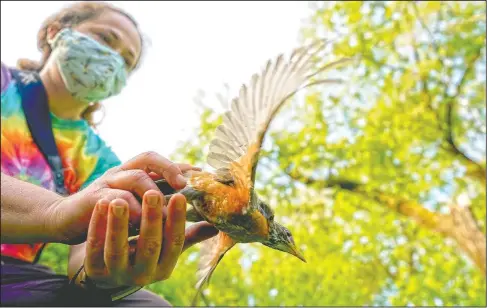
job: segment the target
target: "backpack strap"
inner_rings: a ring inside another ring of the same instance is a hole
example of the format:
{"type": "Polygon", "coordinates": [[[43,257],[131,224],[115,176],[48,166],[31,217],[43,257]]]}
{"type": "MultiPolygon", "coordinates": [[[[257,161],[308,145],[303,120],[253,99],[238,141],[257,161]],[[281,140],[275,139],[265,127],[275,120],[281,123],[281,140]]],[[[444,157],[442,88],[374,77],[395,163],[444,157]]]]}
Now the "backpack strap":
{"type": "Polygon", "coordinates": [[[49,110],[47,94],[38,73],[30,71],[22,71],[11,69],[12,77],[16,80],[21,98],[22,106],[30,132],[34,141],[40,150],[54,174],[54,180],[57,193],[66,196],[68,193],[64,181],[64,171],[55,141],[52,129],[52,124],[49,110]]]}

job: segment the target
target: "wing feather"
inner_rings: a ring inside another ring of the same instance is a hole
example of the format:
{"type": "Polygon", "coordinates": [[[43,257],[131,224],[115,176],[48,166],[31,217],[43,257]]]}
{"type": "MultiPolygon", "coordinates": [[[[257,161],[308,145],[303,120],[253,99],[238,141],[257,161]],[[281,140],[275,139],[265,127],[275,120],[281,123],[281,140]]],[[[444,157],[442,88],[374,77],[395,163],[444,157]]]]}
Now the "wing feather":
{"type": "Polygon", "coordinates": [[[198,281],[196,285],[197,291],[194,298],[193,297],[192,306],[195,306],[197,302],[198,296],[201,292],[205,284],[209,282],[212,275],[217,266],[223,257],[236,243],[225,233],[219,232],[216,236],[210,239],[203,242],[200,252],[200,260],[197,273],[198,281]]]}
{"type": "Polygon", "coordinates": [[[274,116],[286,101],[298,91],[312,85],[341,82],[337,79],[323,79],[313,80],[317,75],[349,60],[350,59],[340,59],[315,69],[313,61],[326,46],[327,42],[320,41],[305,47],[296,48],[287,59],[282,53],[273,60],[268,60],[264,68],[260,74],[254,74],[249,83],[241,86],[238,96],[232,100],[229,111],[223,115],[223,123],[217,128],[215,136],[211,144],[207,162],[211,166],[217,169],[217,175],[227,179],[232,178],[250,192],[252,188],[260,149],[267,131],[274,116]],[[240,177],[237,181],[234,177],[240,177]]]}
{"type": "Polygon", "coordinates": [[[210,144],[210,151],[213,152],[220,154],[225,155],[234,161],[244,154],[239,148],[235,148],[224,140],[220,139],[214,139],[210,144]]]}

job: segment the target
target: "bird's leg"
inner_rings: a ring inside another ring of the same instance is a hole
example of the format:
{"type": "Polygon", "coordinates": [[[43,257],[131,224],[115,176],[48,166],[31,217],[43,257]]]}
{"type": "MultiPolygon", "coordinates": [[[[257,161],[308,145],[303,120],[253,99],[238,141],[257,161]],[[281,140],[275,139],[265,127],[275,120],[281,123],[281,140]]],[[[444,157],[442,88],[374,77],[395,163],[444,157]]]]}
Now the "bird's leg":
{"type": "MultiPolygon", "coordinates": [[[[164,179],[159,179],[161,180],[156,180],[155,183],[161,192],[165,195],[170,195],[176,193],[177,191],[169,185],[169,183],[164,179]]],[[[166,200],[167,201],[168,201],[167,197],[166,200]]]]}
{"type": "Polygon", "coordinates": [[[196,211],[196,210],[194,206],[187,210],[186,215],[186,221],[193,222],[198,222],[206,220],[196,211]]]}
{"type": "MultiPolygon", "coordinates": [[[[198,222],[206,220],[197,212],[197,211],[193,205],[191,208],[187,210],[186,215],[186,221],[193,222],[198,222]]],[[[168,203],[173,194],[169,194],[171,195],[164,195],[165,199],[165,204],[169,204],[168,203]]],[[[184,193],[184,190],[179,193],[182,193],[186,197],[188,202],[190,202],[193,200],[188,200],[188,198],[186,196],[187,194],[184,193]]]]}
{"type": "MultiPolygon", "coordinates": [[[[203,202],[204,193],[196,190],[190,187],[186,187],[181,190],[176,192],[174,189],[169,186],[165,180],[158,180],[160,181],[155,181],[158,187],[164,195],[165,200],[165,204],[167,204],[172,196],[176,193],[180,193],[184,195],[188,203],[192,204],[196,202],[203,202]]],[[[194,222],[198,222],[206,220],[197,212],[194,206],[188,210],[186,214],[186,221],[194,222]]],[[[140,226],[136,226],[131,224],[129,226],[129,235],[134,237],[139,234],[140,226]]],[[[135,198],[142,204],[142,199],[136,194],[134,194],[135,198]]]]}
{"type": "MultiPolygon", "coordinates": [[[[194,202],[203,202],[204,193],[196,190],[190,187],[187,187],[177,192],[184,195],[188,203],[192,204],[192,206],[194,202]]],[[[164,195],[165,199],[165,203],[167,204],[176,191],[170,187],[168,183],[164,180],[160,180],[155,183],[164,195]]],[[[193,205],[189,210],[187,210],[186,216],[186,220],[192,222],[199,222],[205,220],[197,211],[193,205]]]]}

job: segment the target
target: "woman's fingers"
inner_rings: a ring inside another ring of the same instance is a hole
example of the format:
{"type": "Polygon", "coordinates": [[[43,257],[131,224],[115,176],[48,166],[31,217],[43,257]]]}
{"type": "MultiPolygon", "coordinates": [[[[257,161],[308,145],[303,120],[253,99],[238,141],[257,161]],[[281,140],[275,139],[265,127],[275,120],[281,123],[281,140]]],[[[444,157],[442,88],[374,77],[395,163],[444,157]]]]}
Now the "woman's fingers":
{"type": "Polygon", "coordinates": [[[183,248],[183,252],[192,246],[196,244],[211,238],[218,234],[219,231],[214,226],[204,220],[203,222],[194,223],[186,229],[185,234],[185,240],[183,248]]]}
{"type": "MultiPolygon", "coordinates": [[[[189,164],[183,163],[177,163],[177,165],[183,174],[187,172],[188,171],[202,171],[202,168],[193,166],[189,164]]],[[[151,171],[150,173],[149,171],[149,175],[154,181],[159,180],[163,178],[162,176],[156,173],[151,171]]]]}
{"type": "Polygon", "coordinates": [[[166,158],[154,152],[147,152],[142,154],[141,154],[128,161],[119,167],[119,170],[123,170],[140,169],[146,171],[147,173],[154,172],[165,178],[174,189],[183,189],[186,185],[186,179],[182,175],[182,173],[178,165],[172,162],[166,158]]]}
{"type": "Polygon", "coordinates": [[[148,173],[148,174],[154,182],[155,181],[162,179],[163,177],[156,173],[151,171],[151,172],[148,173]]]}
{"type": "Polygon", "coordinates": [[[135,263],[133,267],[134,281],[137,285],[145,285],[150,283],[153,281],[162,245],[163,235],[163,209],[164,199],[161,193],[155,190],[150,190],[144,194],[143,199],[142,209],[141,226],[136,250],[135,263]]]}
{"type": "Polygon", "coordinates": [[[160,256],[157,276],[158,280],[167,279],[171,274],[181,253],[184,244],[185,238],[186,203],[186,198],[181,194],[176,194],[170,198],[168,208],[168,216],[164,225],[164,239],[161,256],[160,256]]]}
{"type": "Polygon", "coordinates": [[[122,279],[127,271],[128,267],[128,203],[122,199],[115,199],[109,205],[107,230],[105,244],[104,261],[109,274],[114,278],[114,282],[119,285],[123,285],[125,281],[116,281],[122,279]]]}
{"type": "Polygon", "coordinates": [[[123,190],[130,192],[135,192],[138,196],[142,197],[147,190],[156,190],[158,189],[156,184],[146,172],[142,170],[134,169],[136,170],[124,170],[114,173],[105,180],[106,184],[111,188],[123,190]]]}
{"type": "Polygon", "coordinates": [[[100,199],[96,205],[89,225],[87,238],[85,263],[86,271],[92,276],[100,276],[105,273],[104,254],[104,247],[106,231],[108,210],[109,201],[105,199],[100,199]]]}
{"type": "Polygon", "coordinates": [[[199,167],[196,167],[189,164],[183,163],[179,163],[177,164],[180,169],[182,173],[184,173],[188,171],[201,171],[203,170],[199,167]]]}
{"type": "Polygon", "coordinates": [[[92,198],[104,199],[108,201],[108,203],[116,199],[121,199],[125,200],[128,204],[129,212],[129,216],[130,222],[134,225],[139,225],[140,221],[141,211],[142,213],[141,205],[132,193],[128,191],[120,189],[107,188],[103,188],[95,192],[91,197],[92,198]]]}

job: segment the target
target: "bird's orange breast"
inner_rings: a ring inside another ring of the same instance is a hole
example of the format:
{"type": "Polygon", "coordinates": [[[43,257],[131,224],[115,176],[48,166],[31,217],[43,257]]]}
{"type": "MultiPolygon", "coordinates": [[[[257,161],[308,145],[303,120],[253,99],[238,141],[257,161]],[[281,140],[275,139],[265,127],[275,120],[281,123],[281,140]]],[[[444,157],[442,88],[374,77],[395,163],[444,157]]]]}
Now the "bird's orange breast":
{"type": "Polygon", "coordinates": [[[188,183],[193,188],[199,191],[205,192],[204,203],[205,203],[200,210],[204,212],[211,221],[215,220],[219,217],[223,217],[232,214],[240,214],[249,202],[249,194],[243,193],[234,187],[226,185],[217,181],[212,173],[204,172],[199,172],[193,174],[188,183]]]}
{"type": "MultiPolygon", "coordinates": [[[[256,209],[250,208],[249,204],[250,198],[250,192],[244,190],[240,187],[230,186],[218,182],[213,174],[205,172],[192,173],[194,174],[187,183],[194,189],[205,193],[203,203],[197,207],[199,211],[208,221],[217,225],[225,221],[225,228],[231,228],[231,225],[240,222],[246,226],[236,226],[242,242],[246,241],[246,239],[267,238],[269,230],[267,219],[256,209]],[[240,228],[244,227],[245,231],[240,228]]],[[[229,230],[227,230],[230,234],[237,235],[229,230]]]]}

